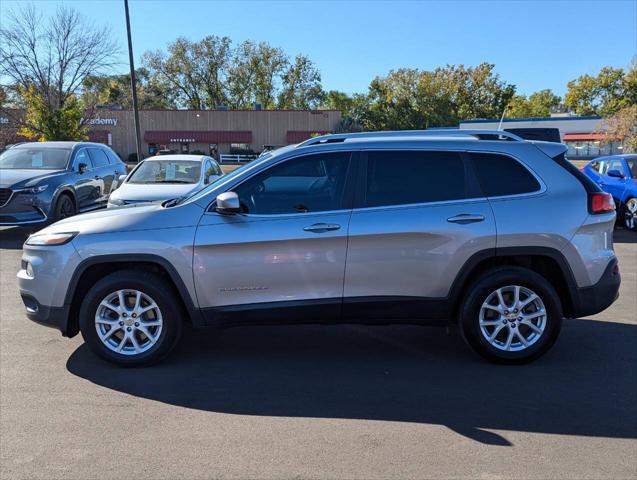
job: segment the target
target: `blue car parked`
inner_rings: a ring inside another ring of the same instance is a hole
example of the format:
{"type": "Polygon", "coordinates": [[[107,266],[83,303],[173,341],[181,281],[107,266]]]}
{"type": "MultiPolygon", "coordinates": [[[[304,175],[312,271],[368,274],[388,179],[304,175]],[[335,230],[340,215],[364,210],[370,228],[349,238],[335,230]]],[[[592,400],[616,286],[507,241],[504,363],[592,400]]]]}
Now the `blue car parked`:
{"type": "Polygon", "coordinates": [[[15,145],[0,154],[0,225],[39,225],[58,220],[82,212],[105,207],[110,194],[118,185],[119,176],[126,173],[126,166],[112,150],[103,144],[84,142],[35,142],[15,145]]]}
{"type": "Polygon", "coordinates": [[[623,155],[608,156],[595,158],[583,168],[583,172],[604,190],[612,195],[617,206],[618,217],[626,229],[637,231],[637,154],[623,155]]]}

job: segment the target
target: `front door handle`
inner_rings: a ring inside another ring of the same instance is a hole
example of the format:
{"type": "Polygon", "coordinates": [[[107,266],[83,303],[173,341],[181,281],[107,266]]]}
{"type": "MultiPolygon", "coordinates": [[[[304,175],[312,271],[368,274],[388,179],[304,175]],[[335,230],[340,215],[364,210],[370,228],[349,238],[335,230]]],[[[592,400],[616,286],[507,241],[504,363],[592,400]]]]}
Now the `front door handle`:
{"type": "Polygon", "coordinates": [[[337,224],[327,223],[317,223],[312,225],[304,227],[303,230],[307,232],[320,233],[324,233],[324,232],[337,230],[341,228],[341,226],[337,224]]]}
{"type": "Polygon", "coordinates": [[[451,223],[466,224],[480,222],[485,220],[485,216],[478,214],[461,214],[448,218],[447,221],[451,223]]]}

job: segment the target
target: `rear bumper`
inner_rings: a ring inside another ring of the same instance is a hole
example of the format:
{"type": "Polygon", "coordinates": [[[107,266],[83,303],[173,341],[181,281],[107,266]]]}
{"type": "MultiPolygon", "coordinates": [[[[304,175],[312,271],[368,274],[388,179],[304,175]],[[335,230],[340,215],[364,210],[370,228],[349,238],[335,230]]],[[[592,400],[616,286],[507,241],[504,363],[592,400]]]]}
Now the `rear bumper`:
{"type": "Polygon", "coordinates": [[[599,281],[595,284],[589,287],[577,288],[573,299],[574,307],[573,317],[583,317],[593,315],[603,311],[611,305],[619,296],[619,289],[621,282],[621,277],[617,267],[618,263],[617,259],[613,259],[606,268],[599,281]]]}
{"type": "Polygon", "coordinates": [[[26,317],[39,324],[59,330],[63,336],[74,336],[78,332],[70,332],[68,327],[69,323],[69,315],[70,307],[67,305],[60,307],[51,307],[40,304],[33,296],[22,293],[21,297],[26,309],[26,317]]]}

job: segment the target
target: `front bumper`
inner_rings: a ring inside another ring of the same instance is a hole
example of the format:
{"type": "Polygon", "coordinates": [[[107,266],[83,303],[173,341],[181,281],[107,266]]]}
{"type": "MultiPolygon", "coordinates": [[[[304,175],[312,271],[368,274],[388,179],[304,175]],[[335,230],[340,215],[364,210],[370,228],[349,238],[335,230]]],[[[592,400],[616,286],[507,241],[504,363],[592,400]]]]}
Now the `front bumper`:
{"type": "Polygon", "coordinates": [[[7,226],[32,225],[45,223],[48,219],[46,214],[41,210],[35,207],[32,210],[24,212],[5,212],[0,209],[0,225],[7,226]]]}
{"type": "Polygon", "coordinates": [[[577,288],[574,297],[574,307],[573,318],[583,317],[593,315],[603,311],[611,305],[619,296],[619,290],[621,282],[621,276],[619,272],[617,259],[615,257],[607,266],[599,281],[595,284],[589,287],[577,288]]]}
{"type": "Polygon", "coordinates": [[[26,315],[29,319],[41,324],[58,329],[63,335],[71,337],[77,334],[76,328],[69,328],[69,322],[71,306],[67,296],[67,292],[72,275],[80,262],[80,258],[71,242],[63,245],[55,246],[36,246],[24,245],[21,268],[17,275],[19,291],[26,309],[26,315]]]}
{"type": "Polygon", "coordinates": [[[66,305],[59,307],[51,307],[40,304],[34,297],[27,294],[21,293],[21,297],[26,309],[26,317],[39,324],[59,330],[64,337],[72,337],[79,332],[69,330],[69,320],[70,306],[66,305]]]}
{"type": "Polygon", "coordinates": [[[48,220],[46,212],[51,205],[43,195],[23,195],[18,192],[14,192],[7,203],[0,208],[0,225],[10,226],[36,224],[44,223],[48,220]]]}

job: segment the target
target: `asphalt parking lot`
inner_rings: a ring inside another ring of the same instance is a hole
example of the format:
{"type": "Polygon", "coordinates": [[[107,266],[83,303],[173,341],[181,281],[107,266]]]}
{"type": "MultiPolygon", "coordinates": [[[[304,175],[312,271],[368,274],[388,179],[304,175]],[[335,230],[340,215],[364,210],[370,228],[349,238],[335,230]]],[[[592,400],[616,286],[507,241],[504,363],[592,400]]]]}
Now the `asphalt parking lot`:
{"type": "Polygon", "coordinates": [[[623,278],[620,300],[596,317],[567,321],[555,349],[535,363],[519,367],[493,366],[473,356],[457,334],[447,335],[444,329],[396,326],[389,327],[323,326],[239,328],[220,331],[187,331],[177,352],[161,365],[144,369],[119,369],[97,359],[82,345],[81,336],[70,340],[25,319],[15,279],[26,231],[2,228],[0,238],[0,477],[4,478],[151,479],[172,478],[477,478],[488,479],[511,478],[636,478],[637,469],[637,234],[617,231],[615,241],[623,278]]]}

